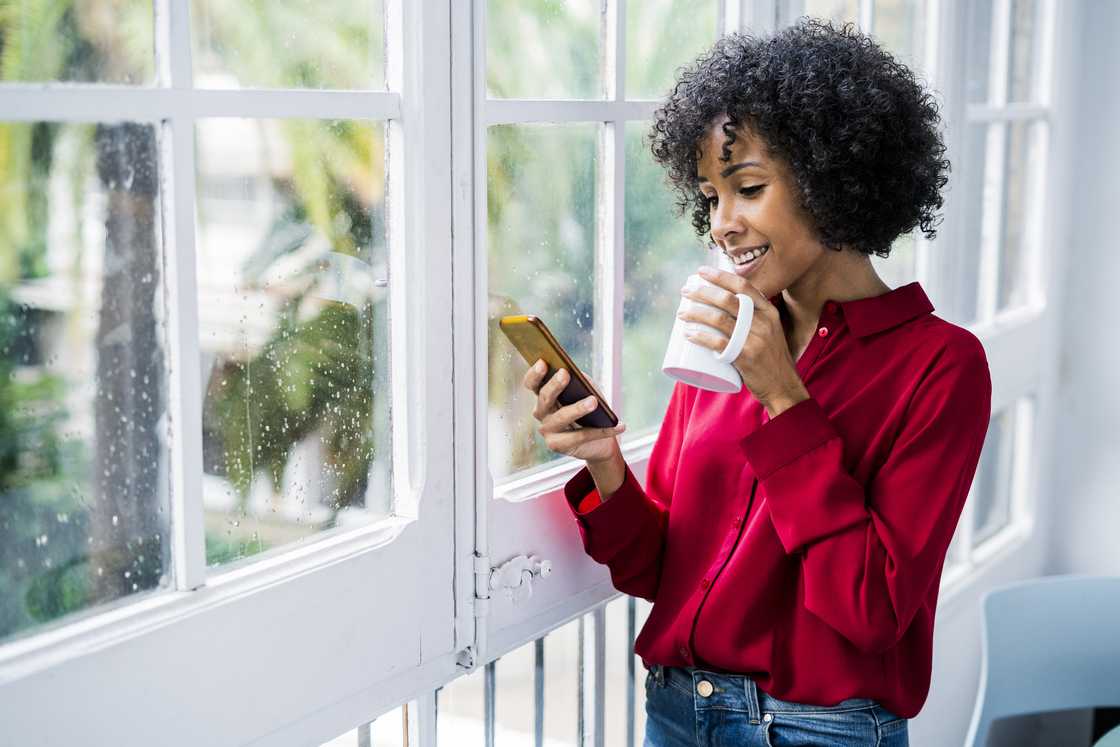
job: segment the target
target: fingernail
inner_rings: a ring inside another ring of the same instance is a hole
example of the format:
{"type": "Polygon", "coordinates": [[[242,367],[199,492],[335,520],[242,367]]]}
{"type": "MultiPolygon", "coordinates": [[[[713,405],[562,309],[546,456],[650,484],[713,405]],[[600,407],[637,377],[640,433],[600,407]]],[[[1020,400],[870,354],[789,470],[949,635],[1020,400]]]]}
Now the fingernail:
{"type": "Polygon", "coordinates": [[[626,426],[624,423],[620,423],[620,424],[616,426],[616,432],[622,432],[626,430],[626,426]]]}

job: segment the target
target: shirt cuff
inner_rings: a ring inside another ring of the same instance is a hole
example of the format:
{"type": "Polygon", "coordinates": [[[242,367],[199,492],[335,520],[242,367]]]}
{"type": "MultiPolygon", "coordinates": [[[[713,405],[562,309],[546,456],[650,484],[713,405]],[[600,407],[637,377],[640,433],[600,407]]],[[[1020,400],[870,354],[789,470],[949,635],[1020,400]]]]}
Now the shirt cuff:
{"type": "Polygon", "coordinates": [[[566,501],[581,530],[586,549],[596,560],[600,553],[610,554],[617,549],[625,547],[647,529],[651,521],[656,524],[658,509],[646,495],[628,463],[625,463],[625,475],[621,486],[604,500],[600,499],[592,476],[586,464],[570,478],[564,487],[566,501]],[[585,503],[593,506],[584,511],[585,503]],[[594,494],[598,504],[591,500],[594,494]]]}
{"type": "Polygon", "coordinates": [[[741,440],[741,446],[752,469],[759,479],[765,479],[770,474],[831,439],[839,435],[818,401],[811,396],[788,408],[757,428],[741,440]]]}

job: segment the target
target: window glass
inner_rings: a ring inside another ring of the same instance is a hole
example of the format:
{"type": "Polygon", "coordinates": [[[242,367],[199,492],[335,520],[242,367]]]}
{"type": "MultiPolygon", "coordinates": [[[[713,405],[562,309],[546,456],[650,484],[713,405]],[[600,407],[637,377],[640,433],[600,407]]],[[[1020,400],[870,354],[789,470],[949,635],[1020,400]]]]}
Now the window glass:
{"type": "Polygon", "coordinates": [[[300,88],[385,89],[385,74],[383,43],[383,0],[231,0],[191,0],[191,17],[195,86],[202,88],[300,88]]]}
{"type": "Polygon", "coordinates": [[[974,0],[967,4],[968,24],[966,36],[966,50],[967,60],[964,67],[966,97],[967,103],[990,103],[989,79],[992,63],[993,4],[991,0],[974,0]]]}
{"type": "MultiPolygon", "coordinates": [[[[859,0],[804,0],[804,7],[803,14],[813,17],[833,21],[835,26],[839,26],[845,22],[859,23],[859,0]]],[[[793,0],[786,0],[792,4],[793,0]]]]}
{"type": "Polygon", "coordinates": [[[925,17],[926,3],[922,0],[874,0],[873,13],[873,27],[875,39],[880,45],[919,75],[924,73],[924,55],[925,17]]]}
{"type": "Polygon", "coordinates": [[[625,91],[627,99],[658,99],[667,95],[674,83],[675,72],[678,67],[689,63],[716,40],[719,3],[715,0],[643,0],[628,2],[626,8],[626,76],[625,91]]]}
{"type": "Polygon", "coordinates": [[[152,125],[127,122],[93,125],[38,123],[0,124],[0,298],[0,640],[76,611],[169,586],[167,403],[167,356],[162,303],[162,254],[157,131],[152,125]]]}
{"type": "Polygon", "coordinates": [[[1035,187],[1044,152],[1045,123],[1041,121],[1018,121],[1009,124],[1006,151],[1007,170],[1003,195],[1003,226],[1000,254],[998,305],[999,309],[1022,305],[1028,301],[1029,290],[1027,277],[1029,244],[1037,238],[1029,228],[1036,225],[1037,210],[1033,202],[1035,187]]]}
{"type": "Polygon", "coordinates": [[[488,129],[488,207],[489,465],[494,479],[556,458],[537,431],[539,423],[532,416],[536,396],[520,384],[529,365],[497,326],[502,315],[530,314],[540,317],[574,361],[589,377],[596,378],[592,360],[596,218],[597,138],[601,127],[596,124],[554,125],[499,125],[488,129]]]}
{"type": "Polygon", "coordinates": [[[1009,406],[995,414],[990,422],[974,484],[974,513],[973,546],[979,545],[1010,522],[1010,497],[1012,485],[1012,462],[1015,424],[1014,407],[1009,406]]]}
{"type": "Polygon", "coordinates": [[[881,279],[893,289],[917,280],[916,253],[917,242],[916,235],[917,228],[909,233],[898,237],[892,245],[888,258],[884,259],[874,254],[870,255],[871,262],[881,279]]]}
{"type": "Polygon", "coordinates": [[[112,2],[94,2],[87,0],[56,0],[52,2],[22,0],[0,3],[0,82],[90,82],[120,84],[149,84],[154,79],[154,25],[152,0],[116,0],[112,2]]]}
{"type": "Polygon", "coordinates": [[[624,438],[648,428],[658,428],[664,415],[675,380],[662,372],[661,368],[681,298],[679,290],[689,275],[709,259],[704,243],[691,226],[691,209],[677,218],[674,195],[666,184],[664,169],[653,161],[647,140],[650,124],[646,122],[628,122],[626,126],[625,281],[622,346],[622,402],[618,417],[629,426],[624,438]]]}
{"type": "Polygon", "coordinates": [[[603,97],[600,63],[602,12],[598,0],[545,0],[529,3],[519,0],[487,0],[486,44],[487,48],[486,76],[487,96],[495,98],[598,99],[603,97]]]}
{"type": "Polygon", "coordinates": [[[948,286],[953,289],[953,306],[946,310],[946,319],[962,326],[973,323],[977,317],[981,259],[984,250],[982,232],[986,201],[995,188],[992,174],[988,166],[989,132],[994,128],[1002,128],[1004,124],[979,122],[967,125],[965,137],[965,158],[953,160],[955,165],[959,160],[964,193],[972,198],[962,202],[965,237],[964,246],[952,256],[951,281],[948,286]]]}
{"type": "Polygon", "coordinates": [[[1041,41],[1039,15],[1042,5],[1035,0],[1012,0],[1011,8],[1008,75],[1008,102],[1028,102],[1037,100],[1035,93],[1038,82],[1038,69],[1040,58],[1039,45],[1041,41]]]}
{"type": "Polygon", "coordinates": [[[198,185],[198,280],[203,401],[204,498],[208,563],[217,565],[302,540],[332,527],[362,524],[391,510],[385,218],[384,125],[376,122],[341,121],[208,119],[197,123],[198,185]]]}

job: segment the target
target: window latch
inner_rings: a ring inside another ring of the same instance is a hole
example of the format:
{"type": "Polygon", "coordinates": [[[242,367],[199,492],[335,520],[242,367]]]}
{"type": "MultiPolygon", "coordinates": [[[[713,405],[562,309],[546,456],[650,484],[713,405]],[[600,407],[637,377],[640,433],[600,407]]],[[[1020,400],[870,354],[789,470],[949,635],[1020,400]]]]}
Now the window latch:
{"type": "Polygon", "coordinates": [[[500,566],[491,569],[488,584],[490,590],[502,590],[506,597],[516,604],[532,596],[532,583],[535,578],[545,578],[551,574],[551,561],[542,559],[535,555],[528,556],[521,554],[511,559],[500,566]]]}

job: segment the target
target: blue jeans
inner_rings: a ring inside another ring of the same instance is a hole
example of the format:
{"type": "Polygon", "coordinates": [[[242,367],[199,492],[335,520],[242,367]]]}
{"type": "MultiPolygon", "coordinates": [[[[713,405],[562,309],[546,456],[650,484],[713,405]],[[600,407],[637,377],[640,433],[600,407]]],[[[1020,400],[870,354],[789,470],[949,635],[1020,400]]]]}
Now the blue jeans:
{"type": "Polygon", "coordinates": [[[646,677],[646,729],[643,747],[714,747],[728,745],[759,747],[783,747],[789,745],[820,747],[846,747],[854,745],[873,747],[909,747],[907,721],[888,711],[871,698],[851,698],[832,706],[821,706],[780,700],[761,691],[749,676],[718,673],[691,667],[685,668],[654,665],[646,677]]]}

